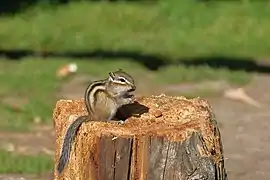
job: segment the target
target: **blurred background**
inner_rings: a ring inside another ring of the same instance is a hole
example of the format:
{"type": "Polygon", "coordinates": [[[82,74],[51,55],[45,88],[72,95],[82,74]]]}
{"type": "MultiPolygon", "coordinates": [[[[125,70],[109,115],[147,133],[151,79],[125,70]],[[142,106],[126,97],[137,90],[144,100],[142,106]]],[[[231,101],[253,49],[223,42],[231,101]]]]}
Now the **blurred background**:
{"type": "Polygon", "coordinates": [[[270,1],[256,0],[158,0],[97,1],[77,0],[11,0],[0,2],[0,115],[0,179],[52,179],[54,144],[54,132],[51,114],[58,99],[81,99],[88,82],[106,77],[108,72],[121,68],[133,75],[138,87],[137,95],[145,95],[165,93],[169,95],[185,96],[190,98],[199,96],[208,100],[213,108],[220,128],[225,154],[225,161],[229,179],[234,180],[251,180],[255,179],[266,180],[270,178],[270,156],[269,129],[270,112],[268,107],[270,103],[270,85],[269,81],[270,63],[270,1]]]}

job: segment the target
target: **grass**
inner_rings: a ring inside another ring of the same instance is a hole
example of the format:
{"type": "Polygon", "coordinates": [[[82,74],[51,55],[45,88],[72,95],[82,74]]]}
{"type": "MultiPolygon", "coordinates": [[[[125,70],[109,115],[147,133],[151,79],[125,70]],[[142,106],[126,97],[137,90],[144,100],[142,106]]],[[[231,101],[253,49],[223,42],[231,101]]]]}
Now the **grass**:
{"type": "Polygon", "coordinates": [[[19,106],[22,108],[21,112],[13,112],[12,108],[8,108],[4,103],[1,103],[0,111],[3,117],[0,128],[8,130],[26,130],[29,124],[33,122],[35,116],[39,116],[42,117],[43,121],[49,121],[52,113],[52,108],[55,101],[53,94],[57,87],[57,83],[54,72],[57,64],[57,62],[48,64],[41,62],[43,61],[24,61],[13,63],[5,61],[0,61],[1,65],[0,66],[5,68],[0,68],[2,73],[0,77],[2,83],[1,90],[1,97],[13,97],[19,100],[23,98],[27,101],[19,106]]]}
{"type": "Polygon", "coordinates": [[[243,71],[234,71],[232,72],[226,68],[214,69],[206,65],[201,67],[191,67],[175,66],[171,65],[164,68],[160,69],[157,76],[159,77],[154,80],[164,83],[169,83],[176,84],[180,82],[194,82],[194,83],[203,81],[204,80],[215,80],[224,79],[230,82],[237,84],[243,84],[248,83],[250,79],[249,78],[248,73],[247,73],[243,71]]]}
{"type": "Polygon", "coordinates": [[[52,171],[54,166],[52,158],[48,156],[42,155],[31,156],[27,155],[16,155],[6,151],[0,150],[0,159],[1,163],[0,168],[0,173],[12,173],[31,174],[40,174],[50,172],[52,171]]]}
{"type": "Polygon", "coordinates": [[[220,2],[208,4],[198,3],[190,1],[185,1],[169,0],[151,4],[128,3],[124,2],[114,3],[103,2],[99,3],[88,2],[72,3],[65,6],[61,6],[53,8],[48,8],[34,7],[21,14],[10,17],[2,17],[0,23],[0,40],[2,49],[26,49],[60,51],[90,51],[94,49],[135,51],[147,53],[161,54],[173,60],[185,56],[221,55],[230,56],[259,56],[268,55],[270,44],[268,41],[270,26],[269,20],[270,14],[269,7],[269,3],[263,2],[242,3],[240,2],[220,2]]]}

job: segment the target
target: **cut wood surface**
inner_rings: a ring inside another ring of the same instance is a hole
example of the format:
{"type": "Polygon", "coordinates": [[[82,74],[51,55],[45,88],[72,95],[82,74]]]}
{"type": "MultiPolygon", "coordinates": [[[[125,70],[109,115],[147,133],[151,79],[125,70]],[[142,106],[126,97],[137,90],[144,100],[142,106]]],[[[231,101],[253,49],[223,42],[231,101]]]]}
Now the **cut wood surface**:
{"type": "Polygon", "coordinates": [[[222,145],[219,130],[213,113],[207,101],[199,98],[191,99],[187,99],[183,97],[173,97],[162,95],[159,96],[139,97],[135,100],[139,103],[129,106],[123,107],[117,117],[127,118],[123,125],[107,122],[92,122],[84,123],[80,128],[73,144],[72,150],[69,162],[61,175],[58,175],[56,169],[62,146],[64,136],[69,125],[79,116],[87,114],[83,99],[75,100],[59,100],[56,105],[53,116],[54,120],[56,136],[55,167],[55,179],[82,180],[189,180],[198,180],[202,179],[209,180],[223,180],[227,179],[222,149],[222,145]]]}

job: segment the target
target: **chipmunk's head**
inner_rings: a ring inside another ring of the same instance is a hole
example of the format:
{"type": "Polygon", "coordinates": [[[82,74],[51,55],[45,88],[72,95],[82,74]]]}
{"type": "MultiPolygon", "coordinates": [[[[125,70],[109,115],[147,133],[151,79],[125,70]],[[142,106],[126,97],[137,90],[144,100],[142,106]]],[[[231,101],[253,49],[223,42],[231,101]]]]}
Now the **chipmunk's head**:
{"type": "Polygon", "coordinates": [[[129,74],[125,72],[121,69],[118,70],[113,72],[109,72],[109,74],[107,86],[108,92],[110,92],[115,96],[126,98],[131,98],[134,96],[130,93],[136,90],[136,86],[134,80],[129,74]]]}

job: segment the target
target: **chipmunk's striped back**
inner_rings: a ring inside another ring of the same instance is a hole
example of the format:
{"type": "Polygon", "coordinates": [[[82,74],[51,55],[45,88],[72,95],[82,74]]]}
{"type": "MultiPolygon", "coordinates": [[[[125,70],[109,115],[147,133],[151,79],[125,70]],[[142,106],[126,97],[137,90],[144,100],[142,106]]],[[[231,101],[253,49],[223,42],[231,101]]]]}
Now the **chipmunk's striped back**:
{"type": "Polygon", "coordinates": [[[95,104],[96,98],[96,93],[98,93],[100,91],[105,91],[106,89],[106,84],[107,80],[99,80],[95,81],[92,81],[94,82],[90,83],[85,92],[84,99],[85,99],[85,103],[88,113],[93,116],[95,112],[94,113],[93,105],[95,104]]]}

